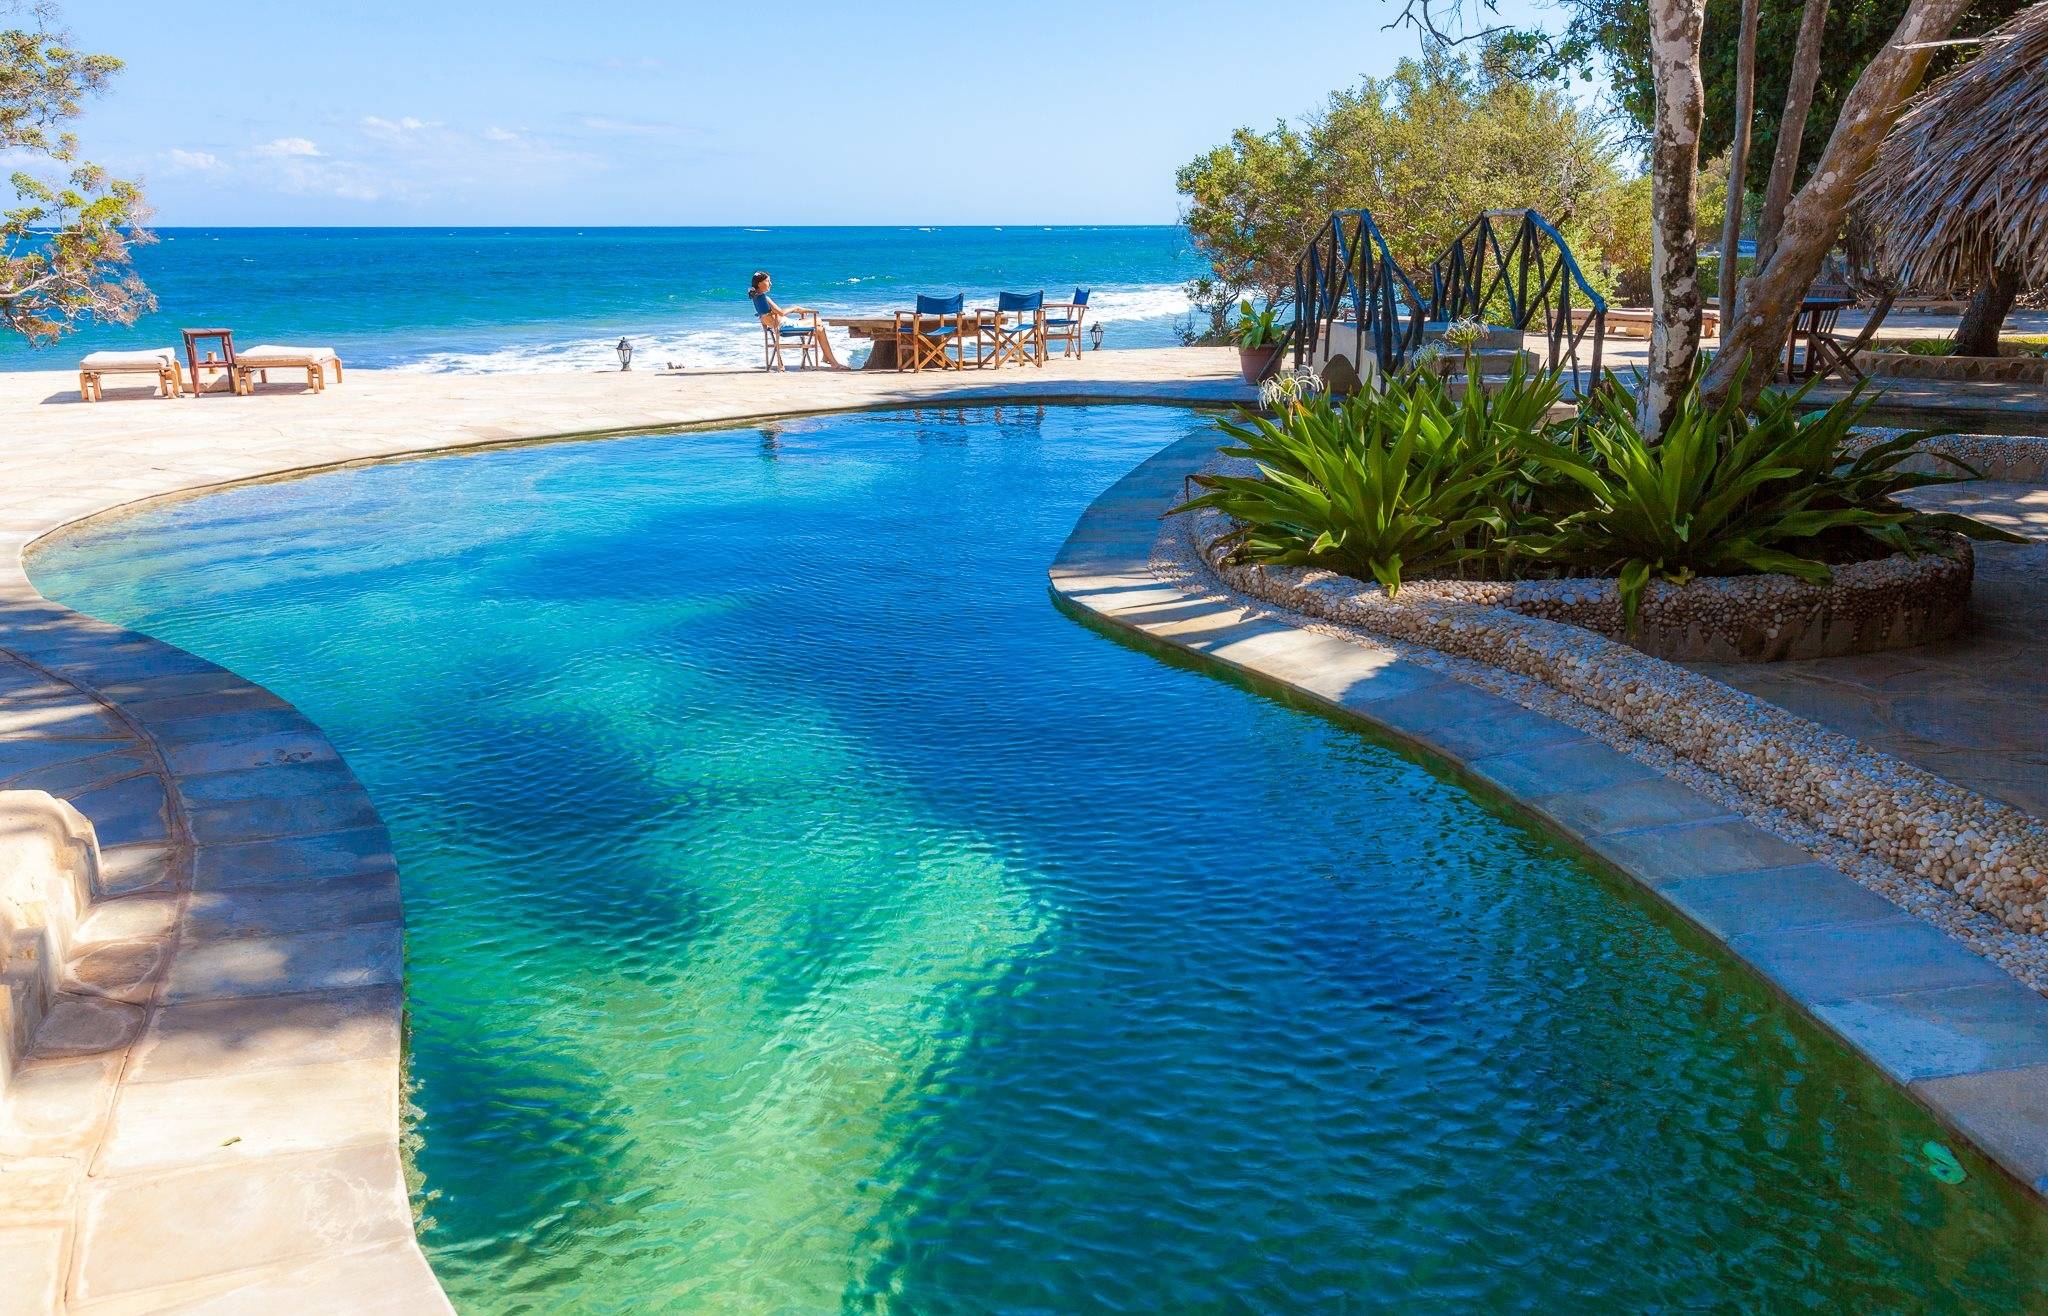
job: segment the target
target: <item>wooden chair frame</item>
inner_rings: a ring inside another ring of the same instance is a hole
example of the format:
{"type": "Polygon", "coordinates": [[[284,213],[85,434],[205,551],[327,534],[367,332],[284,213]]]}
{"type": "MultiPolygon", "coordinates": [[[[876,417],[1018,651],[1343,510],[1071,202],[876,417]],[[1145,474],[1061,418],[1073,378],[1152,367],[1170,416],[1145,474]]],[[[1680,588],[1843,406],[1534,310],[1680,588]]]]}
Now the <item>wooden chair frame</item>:
{"type": "Polygon", "coordinates": [[[1041,322],[1044,326],[1044,350],[1056,341],[1062,344],[1062,356],[1078,357],[1082,354],[1084,321],[1088,307],[1087,298],[1091,290],[1076,288],[1077,300],[1064,303],[1047,303],[1041,309],[1041,322]]]}
{"type": "Polygon", "coordinates": [[[783,353],[785,343],[793,341],[799,344],[799,369],[816,367],[821,359],[817,338],[823,331],[814,310],[782,312],[779,324],[771,325],[764,318],[761,325],[764,337],[765,369],[786,372],[787,368],[783,353]],[[800,332],[783,332],[792,327],[800,332]]]}
{"type": "Polygon", "coordinates": [[[1034,364],[1042,368],[1046,360],[1046,308],[1042,301],[1038,307],[1029,311],[1006,311],[999,308],[978,309],[975,313],[977,324],[977,364],[984,363],[980,344],[986,343],[990,350],[984,364],[999,367],[1012,360],[1021,364],[1034,364]],[[1010,319],[1011,315],[1018,317],[1013,323],[1010,319]]]}
{"type": "MultiPolygon", "coordinates": [[[[964,330],[965,312],[940,315],[912,310],[894,312],[895,322],[896,365],[899,371],[907,369],[920,372],[928,365],[941,369],[959,369],[964,367],[964,330]],[[947,346],[953,343],[960,344],[955,358],[947,356],[947,346]],[[951,332],[931,333],[931,329],[946,330],[951,332]]],[[[977,342],[977,364],[979,364],[979,346],[977,342]]]]}
{"type": "Polygon", "coordinates": [[[1785,380],[1796,383],[1806,379],[1840,373],[1853,382],[1862,382],[1866,376],[1854,363],[1848,341],[1835,332],[1843,308],[1840,304],[1809,309],[1803,308],[1785,345],[1783,367],[1785,380]],[[1799,350],[1804,339],[1804,352],[1799,350]]]}

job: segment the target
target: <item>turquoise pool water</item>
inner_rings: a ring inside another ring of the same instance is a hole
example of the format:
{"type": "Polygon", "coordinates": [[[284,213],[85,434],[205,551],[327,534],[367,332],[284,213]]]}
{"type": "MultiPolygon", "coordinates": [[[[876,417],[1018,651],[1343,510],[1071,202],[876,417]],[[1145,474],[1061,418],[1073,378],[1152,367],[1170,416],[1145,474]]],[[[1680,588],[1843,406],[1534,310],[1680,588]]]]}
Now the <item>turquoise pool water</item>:
{"type": "Polygon", "coordinates": [[[403,870],[425,1244],[464,1312],[1233,1312],[2014,1309],[2038,1302],[2048,1267],[2043,1219],[1972,1156],[1962,1185],[1937,1182],[1918,1157],[1935,1124],[1639,897],[1400,754],[1315,714],[1123,645],[1059,613],[1043,570],[1086,503],[1144,456],[1205,422],[1172,409],[1091,407],[847,415],[731,431],[534,447],[320,475],[162,507],[60,542],[32,565],[46,593],[218,659],[297,702],[340,746],[390,822],[403,870]]]}

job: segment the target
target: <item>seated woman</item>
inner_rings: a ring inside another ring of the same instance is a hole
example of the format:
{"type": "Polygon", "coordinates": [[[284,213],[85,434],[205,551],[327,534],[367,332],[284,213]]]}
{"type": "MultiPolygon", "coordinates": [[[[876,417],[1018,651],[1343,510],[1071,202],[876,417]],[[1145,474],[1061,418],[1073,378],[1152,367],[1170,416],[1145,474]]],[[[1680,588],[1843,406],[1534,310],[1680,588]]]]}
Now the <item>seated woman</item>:
{"type": "MultiPolygon", "coordinates": [[[[762,325],[772,332],[779,332],[786,315],[809,315],[814,317],[816,313],[809,308],[802,307],[780,308],[769,294],[772,281],[768,271],[759,271],[752,276],[749,293],[755,311],[762,325]]],[[[837,360],[831,342],[822,325],[818,325],[812,337],[827,368],[844,371],[847,367],[837,360]]]]}

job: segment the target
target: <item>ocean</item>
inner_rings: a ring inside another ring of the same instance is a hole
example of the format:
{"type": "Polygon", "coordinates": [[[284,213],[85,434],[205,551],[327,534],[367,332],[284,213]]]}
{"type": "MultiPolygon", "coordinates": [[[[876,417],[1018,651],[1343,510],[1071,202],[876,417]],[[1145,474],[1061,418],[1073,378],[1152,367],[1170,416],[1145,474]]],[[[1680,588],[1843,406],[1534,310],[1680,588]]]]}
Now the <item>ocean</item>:
{"type": "MultiPolygon", "coordinates": [[[[965,293],[974,306],[1002,289],[1043,290],[1061,300],[1078,284],[1092,288],[1090,319],[1104,326],[1106,348],[1176,344],[1188,311],[1185,282],[1206,269],[1181,227],[1004,227],[584,228],[167,228],[137,254],[136,267],[158,299],[159,309],[128,328],[95,325],[42,349],[0,336],[0,370],[69,369],[88,350],[179,345],[184,327],[229,327],[240,346],[271,342],[333,346],[349,365],[465,373],[616,368],[615,344],[622,336],[635,344],[635,367],[759,367],[762,348],[744,291],[754,269],[771,271],[777,302],[835,312],[883,313],[910,305],[915,293],[965,293]]],[[[856,352],[863,346],[834,331],[836,345],[856,352]]]]}

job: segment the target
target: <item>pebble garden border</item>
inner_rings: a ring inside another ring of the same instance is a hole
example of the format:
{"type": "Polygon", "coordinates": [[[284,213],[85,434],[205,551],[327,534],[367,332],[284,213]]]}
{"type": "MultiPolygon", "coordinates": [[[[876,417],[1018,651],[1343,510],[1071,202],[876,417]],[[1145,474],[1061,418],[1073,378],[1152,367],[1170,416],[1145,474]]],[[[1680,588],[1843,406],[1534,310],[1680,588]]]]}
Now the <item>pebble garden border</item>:
{"type": "MultiPolygon", "coordinates": [[[[1835,567],[1832,582],[1821,586],[1783,575],[1698,578],[1682,586],[1654,580],[1645,589],[1631,649],[1674,661],[1770,661],[1835,656],[1922,644],[1953,634],[1966,619],[1975,559],[1968,540],[1955,535],[1945,551],[1898,555],[1835,567]]],[[[1621,640],[1625,616],[1615,582],[1600,579],[1561,579],[1510,582],[1426,580],[1403,584],[1402,605],[1491,608],[1569,624],[1621,640]]]]}

